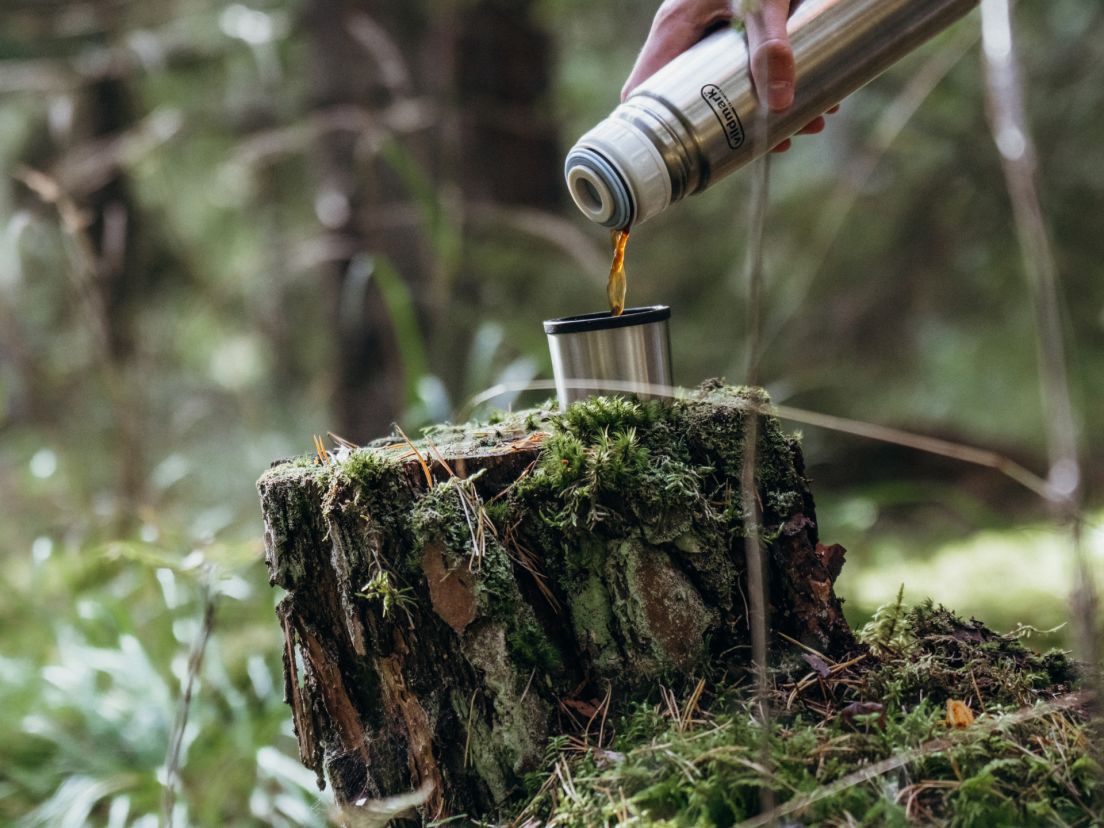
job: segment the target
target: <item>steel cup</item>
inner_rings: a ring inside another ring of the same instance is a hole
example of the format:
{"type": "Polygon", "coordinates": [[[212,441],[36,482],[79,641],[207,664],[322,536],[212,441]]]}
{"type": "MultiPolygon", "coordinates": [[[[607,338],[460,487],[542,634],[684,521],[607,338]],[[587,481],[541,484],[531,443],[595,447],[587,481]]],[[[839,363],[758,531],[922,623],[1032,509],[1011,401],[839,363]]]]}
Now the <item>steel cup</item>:
{"type": "Polygon", "coordinates": [[[670,307],[661,305],[626,309],[621,316],[613,316],[607,312],[588,314],[544,321],[544,329],[548,339],[558,400],[562,410],[572,403],[589,396],[606,393],[636,394],[641,397],[659,396],[656,386],[672,385],[669,327],[670,307]]]}

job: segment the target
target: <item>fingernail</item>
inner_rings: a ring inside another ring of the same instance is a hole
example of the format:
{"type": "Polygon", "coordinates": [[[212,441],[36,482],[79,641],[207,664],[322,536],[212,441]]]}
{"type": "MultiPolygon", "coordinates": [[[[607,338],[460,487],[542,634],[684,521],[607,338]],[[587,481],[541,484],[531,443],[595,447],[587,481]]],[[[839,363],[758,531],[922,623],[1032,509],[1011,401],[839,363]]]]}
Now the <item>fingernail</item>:
{"type": "Polygon", "coordinates": [[[768,86],[768,95],[771,108],[787,108],[792,102],[793,92],[793,88],[792,84],[786,81],[771,81],[768,86]]]}

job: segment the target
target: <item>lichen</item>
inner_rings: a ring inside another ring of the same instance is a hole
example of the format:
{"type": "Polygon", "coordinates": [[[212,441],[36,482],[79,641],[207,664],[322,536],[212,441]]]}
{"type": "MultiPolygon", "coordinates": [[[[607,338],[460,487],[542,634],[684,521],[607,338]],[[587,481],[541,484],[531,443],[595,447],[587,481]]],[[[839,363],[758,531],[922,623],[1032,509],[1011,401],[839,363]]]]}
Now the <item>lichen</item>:
{"type": "Polygon", "coordinates": [[[598,671],[604,674],[613,674],[621,663],[620,649],[612,631],[614,619],[610,597],[605,584],[595,571],[577,583],[571,594],[569,608],[573,628],[579,649],[588,655],[598,671]]]}
{"type": "Polygon", "coordinates": [[[307,577],[309,559],[314,553],[314,540],[319,531],[312,524],[321,495],[321,487],[315,483],[313,477],[302,477],[295,471],[295,484],[288,484],[288,470],[283,467],[276,467],[263,475],[256,485],[263,503],[265,556],[269,571],[270,583],[292,590],[307,577]]]}
{"type": "Polygon", "coordinates": [[[480,780],[489,788],[492,799],[497,803],[502,803],[508,800],[512,792],[512,787],[509,783],[496,748],[491,726],[482,717],[476,714],[475,707],[477,700],[454,691],[449,696],[452,708],[457,720],[465,723],[464,743],[465,757],[465,764],[473,767],[480,780]]]}
{"type": "Polygon", "coordinates": [[[666,554],[635,541],[626,541],[619,545],[607,563],[607,578],[623,587],[615,606],[615,613],[619,620],[622,637],[636,639],[635,653],[648,653],[655,662],[644,666],[643,672],[683,670],[690,671],[701,662],[705,653],[704,638],[715,618],[686,576],[677,569],[666,554]]]}
{"type": "Polygon", "coordinates": [[[511,657],[505,625],[493,622],[483,622],[467,633],[462,643],[462,649],[470,661],[482,672],[484,685],[490,692],[490,700],[493,712],[491,719],[491,736],[488,747],[498,763],[511,772],[514,778],[538,765],[543,755],[544,743],[547,737],[548,709],[538,694],[527,693],[528,674],[523,674],[511,657]]]}

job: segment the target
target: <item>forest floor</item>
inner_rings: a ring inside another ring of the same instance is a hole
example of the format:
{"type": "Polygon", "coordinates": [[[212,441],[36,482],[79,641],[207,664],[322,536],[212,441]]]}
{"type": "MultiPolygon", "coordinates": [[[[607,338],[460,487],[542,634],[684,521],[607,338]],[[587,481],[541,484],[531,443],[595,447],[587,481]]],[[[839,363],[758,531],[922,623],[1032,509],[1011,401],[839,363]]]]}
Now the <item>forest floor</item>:
{"type": "Polygon", "coordinates": [[[674,690],[659,688],[657,700],[620,709],[612,695],[597,701],[576,735],[561,737],[551,744],[545,771],[532,777],[533,796],[512,823],[519,826],[668,825],[954,825],[959,826],[1100,825],[1104,787],[1086,715],[1087,692],[1079,689],[1078,667],[1058,650],[1040,656],[1022,644],[1018,635],[998,635],[976,621],[965,621],[929,601],[907,609],[900,598],[880,611],[860,633],[868,651],[840,664],[810,650],[794,648],[774,672],[768,732],[760,726],[750,682],[725,677],[674,690]]]}
{"type": "MultiPolygon", "coordinates": [[[[918,602],[925,595],[1004,630],[1023,622],[1049,628],[1068,616],[1065,541],[1058,530],[1006,521],[1000,530],[960,531],[952,543],[912,537],[910,546],[881,526],[856,523],[855,538],[840,536],[845,508],[822,515],[827,536],[851,550],[839,586],[854,627],[902,583],[916,610],[886,609],[863,634],[873,653],[857,664],[838,663],[798,649],[775,671],[768,763],[759,761],[763,731],[755,722],[750,691],[739,677],[709,675],[703,684],[657,688],[646,702],[630,705],[616,693],[593,700],[593,718],[581,714],[577,733],[551,744],[544,769],[530,776],[528,795],[515,803],[515,825],[687,824],[730,825],[756,817],[762,779],[771,779],[781,824],[1101,825],[1099,764],[1092,758],[1082,694],[1067,658],[1038,654],[918,602]],[[947,726],[948,700],[968,707],[975,720],[960,729],[947,726]]],[[[4,495],[8,510],[0,521],[12,550],[1,575],[0,627],[5,630],[0,691],[0,823],[26,826],[156,824],[165,802],[164,769],[189,658],[211,601],[218,610],[188,717],[174,808],[177,824],[327,826],[332,798],[299,763],[289,713],[281,698],[281,639],[264,570],[254,501],[201,511],[194,496],[176,483],[157,514],[131,536],[107,541],[79,521],[63,470],[45,476],[25,461],[4,495]]],[[[1088,545],[1097,562],[1104,560],[1104,521],[1098,511],[1089,519],[1088,545]]],[[[1061,631],[1024,641],[1029,648],[1068,642],[1061,631]]],[[[240,464],[249,475],[258,461],[243,456],[240,464]]]]}

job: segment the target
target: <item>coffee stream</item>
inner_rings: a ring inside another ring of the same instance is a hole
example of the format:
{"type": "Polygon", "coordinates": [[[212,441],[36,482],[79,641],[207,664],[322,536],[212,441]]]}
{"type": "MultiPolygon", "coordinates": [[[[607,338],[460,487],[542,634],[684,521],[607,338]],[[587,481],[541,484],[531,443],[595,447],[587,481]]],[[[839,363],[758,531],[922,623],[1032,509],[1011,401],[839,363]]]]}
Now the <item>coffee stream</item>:
{"type": "Polygon", "coordinates": [[[613,258],[607,288],[607,293],[611,316],[619,316],[624,312],[627,285],[627,281],[624,266],[625,249],[629,236],[629,230],[613,230],[610,235],[613,246],[613,258]]]}

